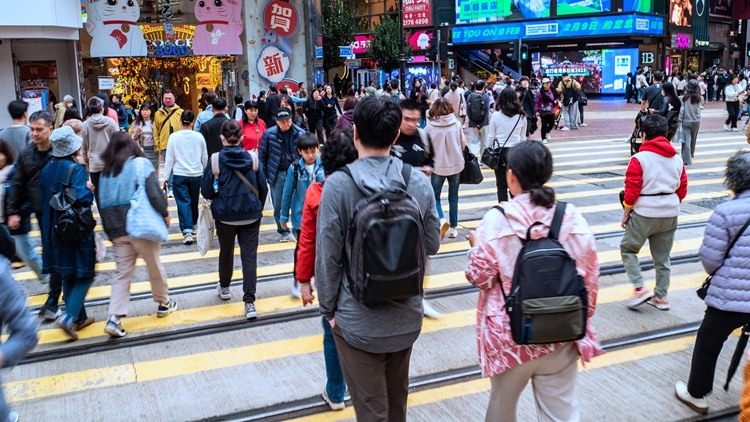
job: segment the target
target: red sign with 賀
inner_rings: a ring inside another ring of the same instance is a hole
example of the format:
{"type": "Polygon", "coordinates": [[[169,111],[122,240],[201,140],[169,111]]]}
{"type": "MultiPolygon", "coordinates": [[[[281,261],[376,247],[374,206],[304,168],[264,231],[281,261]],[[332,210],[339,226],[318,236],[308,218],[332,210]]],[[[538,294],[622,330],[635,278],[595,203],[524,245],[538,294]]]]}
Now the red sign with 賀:
{"type": "Polygon", "coordinates": [[[404,28],[409,28],[429,26],[432,26],[431,16],[430,0],[403,0],[403,22],[404,28]]]}

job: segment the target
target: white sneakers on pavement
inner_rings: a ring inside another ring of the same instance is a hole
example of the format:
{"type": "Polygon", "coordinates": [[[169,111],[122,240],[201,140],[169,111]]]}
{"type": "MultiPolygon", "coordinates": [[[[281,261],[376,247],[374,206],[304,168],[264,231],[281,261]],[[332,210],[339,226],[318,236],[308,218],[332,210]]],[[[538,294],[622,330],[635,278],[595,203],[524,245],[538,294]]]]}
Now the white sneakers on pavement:
{"type": "Polygon", "coordinates": [[[433,308],[426,299],[423,299],[423,312],[424,316],[431,318],[439,318],[443,315],[442,314],[433,308]]]}
{"type": "Polygon", "coordinates": [[[450,227],[450,224],[448,220],[444,218],[440,219],[441,226],[440,230],[441,234],[441,239],[444,239],[450,227]]]}
{"type": "Polygon", "coordinates": [[[570,128],[566,126],[567,127],[564,127],[560,130],[563,131],[568,131],[572,130],[570,128]]]}
{"type": "Polygon", "coordinates": [[[579,126],[582,127],[587,127],[588,125],[584,123],[580,123],[579,126]]]}
{"type": "Polygon", "coordinates": [[[695,411],[701,414],[708,414],[708,403],[705,397],[703,398],[696,398],[691,396],[687,389],[687,385],[683,381],[678,381],[675,385],[675,394],[678,399],[682,402],[687,405],[695,411]]]}
{"type": "Polygon", "coordinates": [[[626,301],[626,306],[632,309],[646,302],[653,297],[653,293],[645,288],[640,291],[634,291],[633,295],[626,301]]]}
{"type": "Polygon", "coordinates": [[[322,395],[322,396],[331,409],[331,410],[335,411],[339,411],[344,410],[346,406],[345,402],[333,402],[329,397],[325,388],[322,395]]]}

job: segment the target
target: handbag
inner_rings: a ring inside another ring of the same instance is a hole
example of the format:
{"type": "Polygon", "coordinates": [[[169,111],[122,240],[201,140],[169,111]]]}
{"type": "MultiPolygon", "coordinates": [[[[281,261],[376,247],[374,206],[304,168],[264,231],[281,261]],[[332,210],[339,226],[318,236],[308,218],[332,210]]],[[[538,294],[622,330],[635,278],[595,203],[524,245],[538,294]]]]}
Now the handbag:
{"type": "Polygon", "coordinates": [[[466,103],[466,102],[463,95],[460,95],[459,113],[459,117],[463,118],[467,116],[466,103]]]}
{"type": "Polygon", "coordinates": [[[163,217],[153,208],[147,195],[145,187],[146,173],[145,163],[149,162],[144,159],[135,159],[134,163],[136,170],[136,189],[130,201],[130,207],[127,213],[126,220],[126,231],[131,238],[138,239],[144,239],[156,242],[163,242],[167,241],[168,235],[168,229],[163,217]]]}
{"type": "Polygon", "coordinates": [[[579,98],[578,100],[580,105],[583,106],[587,106],[587,102],[588,100],[586,95],[584,91],[582,89],[579,93],[579,98]]]}
{"type": "Polygon", "coordinates": [[[509,139],[513,134],[518,124],[523,116],[519,113],[518,119],[516,123],[513,128],[508,135],[502,146],[498,146],[499,144],[498,140],[494,139],[492,148],[485,148],[480,161],[490,168],[494,170],[501,166],[505,166],[504,160],[502,158],[502,152],[509,139]]]}
{"type": "Polygon", "coordinates": [[[551,104],[545,106],[540,109],[540,115],[543,116],[549,116],[554,114],[553,107],[551,104]]]}
{"type": "Polygon", "coordinates": [[[211,210],[211,201],[206,201],[200,206],[197,224],[197,240],[198,250],[201,256],[204,256],[212,246],[214,237],[215,223],[211,210]]]}
{"type": "MultiPolygon", "coordinates": [[[[704,300],[707,295],[707,291],[710,286],[712,278],[721,266],[706,277],[701,287],[696,290],[696,294],[700,299],[704,300]]],[[[725,253],[724,257],[722,261],[722,267],[724,261],[728,258],[731,250],[742,235],[750,225],[750,218],[740,230],[730,244],[725,253]]]]}
{"type": "Polygon", "coordinates": [[[483,180],[483,176],[478,160],[474,154],[472,154],[468,147],[464,147],[463,153],[465,164],[463,169],[460,174],[460,184],[480,184],[483,180]]]}

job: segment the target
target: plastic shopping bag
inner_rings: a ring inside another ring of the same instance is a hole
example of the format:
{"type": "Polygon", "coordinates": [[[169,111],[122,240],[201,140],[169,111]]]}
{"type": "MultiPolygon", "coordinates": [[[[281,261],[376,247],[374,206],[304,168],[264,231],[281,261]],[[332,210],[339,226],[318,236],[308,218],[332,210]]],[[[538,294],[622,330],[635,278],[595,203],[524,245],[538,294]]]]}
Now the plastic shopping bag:
{"type": "Polygon", "coordinates": [[[213,243],[215,224],[210,208],[211,202],[204,202],[200,207],[197,225],[197,244],[200,255],[203,256],[211,249],[213,243]]]}
{"type": "Polygon", "coordinates": [[[95,234],[96,254],[96,261],[101,263],[104,259],[107,251],[106,246],[103,239],[99,233],[95,231],[94,234],[95,234]]]}

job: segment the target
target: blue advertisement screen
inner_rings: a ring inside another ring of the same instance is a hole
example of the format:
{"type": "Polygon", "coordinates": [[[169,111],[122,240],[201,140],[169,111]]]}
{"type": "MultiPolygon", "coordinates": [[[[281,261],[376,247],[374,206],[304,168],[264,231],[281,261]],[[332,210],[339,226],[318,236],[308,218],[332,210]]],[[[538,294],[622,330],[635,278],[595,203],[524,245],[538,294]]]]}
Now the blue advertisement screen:
{"type": "Polygon", "coordinates": [[[576,18],[555,19],[543,21],[529,22],[508,22],[466,27],[453,27],[452,32],[452,40],[453,44],[472,43],[480,43],[515,40],[520,36],[526,39],[545,39],[575,37],[586,37],[602,35],[627,35],[632,34],[655,35],[664,35],[664,19],[660,17],[634,14],[603,16],[592,16],[576,18]]]}
{"type": "Polygon", "coordinates": [[[583,50],[576,51],[532,53],[532,69],[537,78],[547,77],[556,79],[554,87],[564,72],[576,79],[581,85],[583,90],[588,93],[617,94],[624,94],[628,73],[633,71],[638,64],[638,49],[634,48],[621,49],[583,50]]]}
{"type": "Polygon", "coordinates": [[[611,0],[557,0],[557,13],[559,16],[574,15],[609,12],[611,11],[611,0]]]}
{"type": "Polygon", "coordinates": [[[456,0],[456,24],[483,23],[513,20],[525,20],[547,18],[550,16],[550,0],[456,0]]]}
{"type": "Polygon", "coordinates": [[[623,11],[627,12],[653,13],[653,0],[623,0],[623,11]]]}

